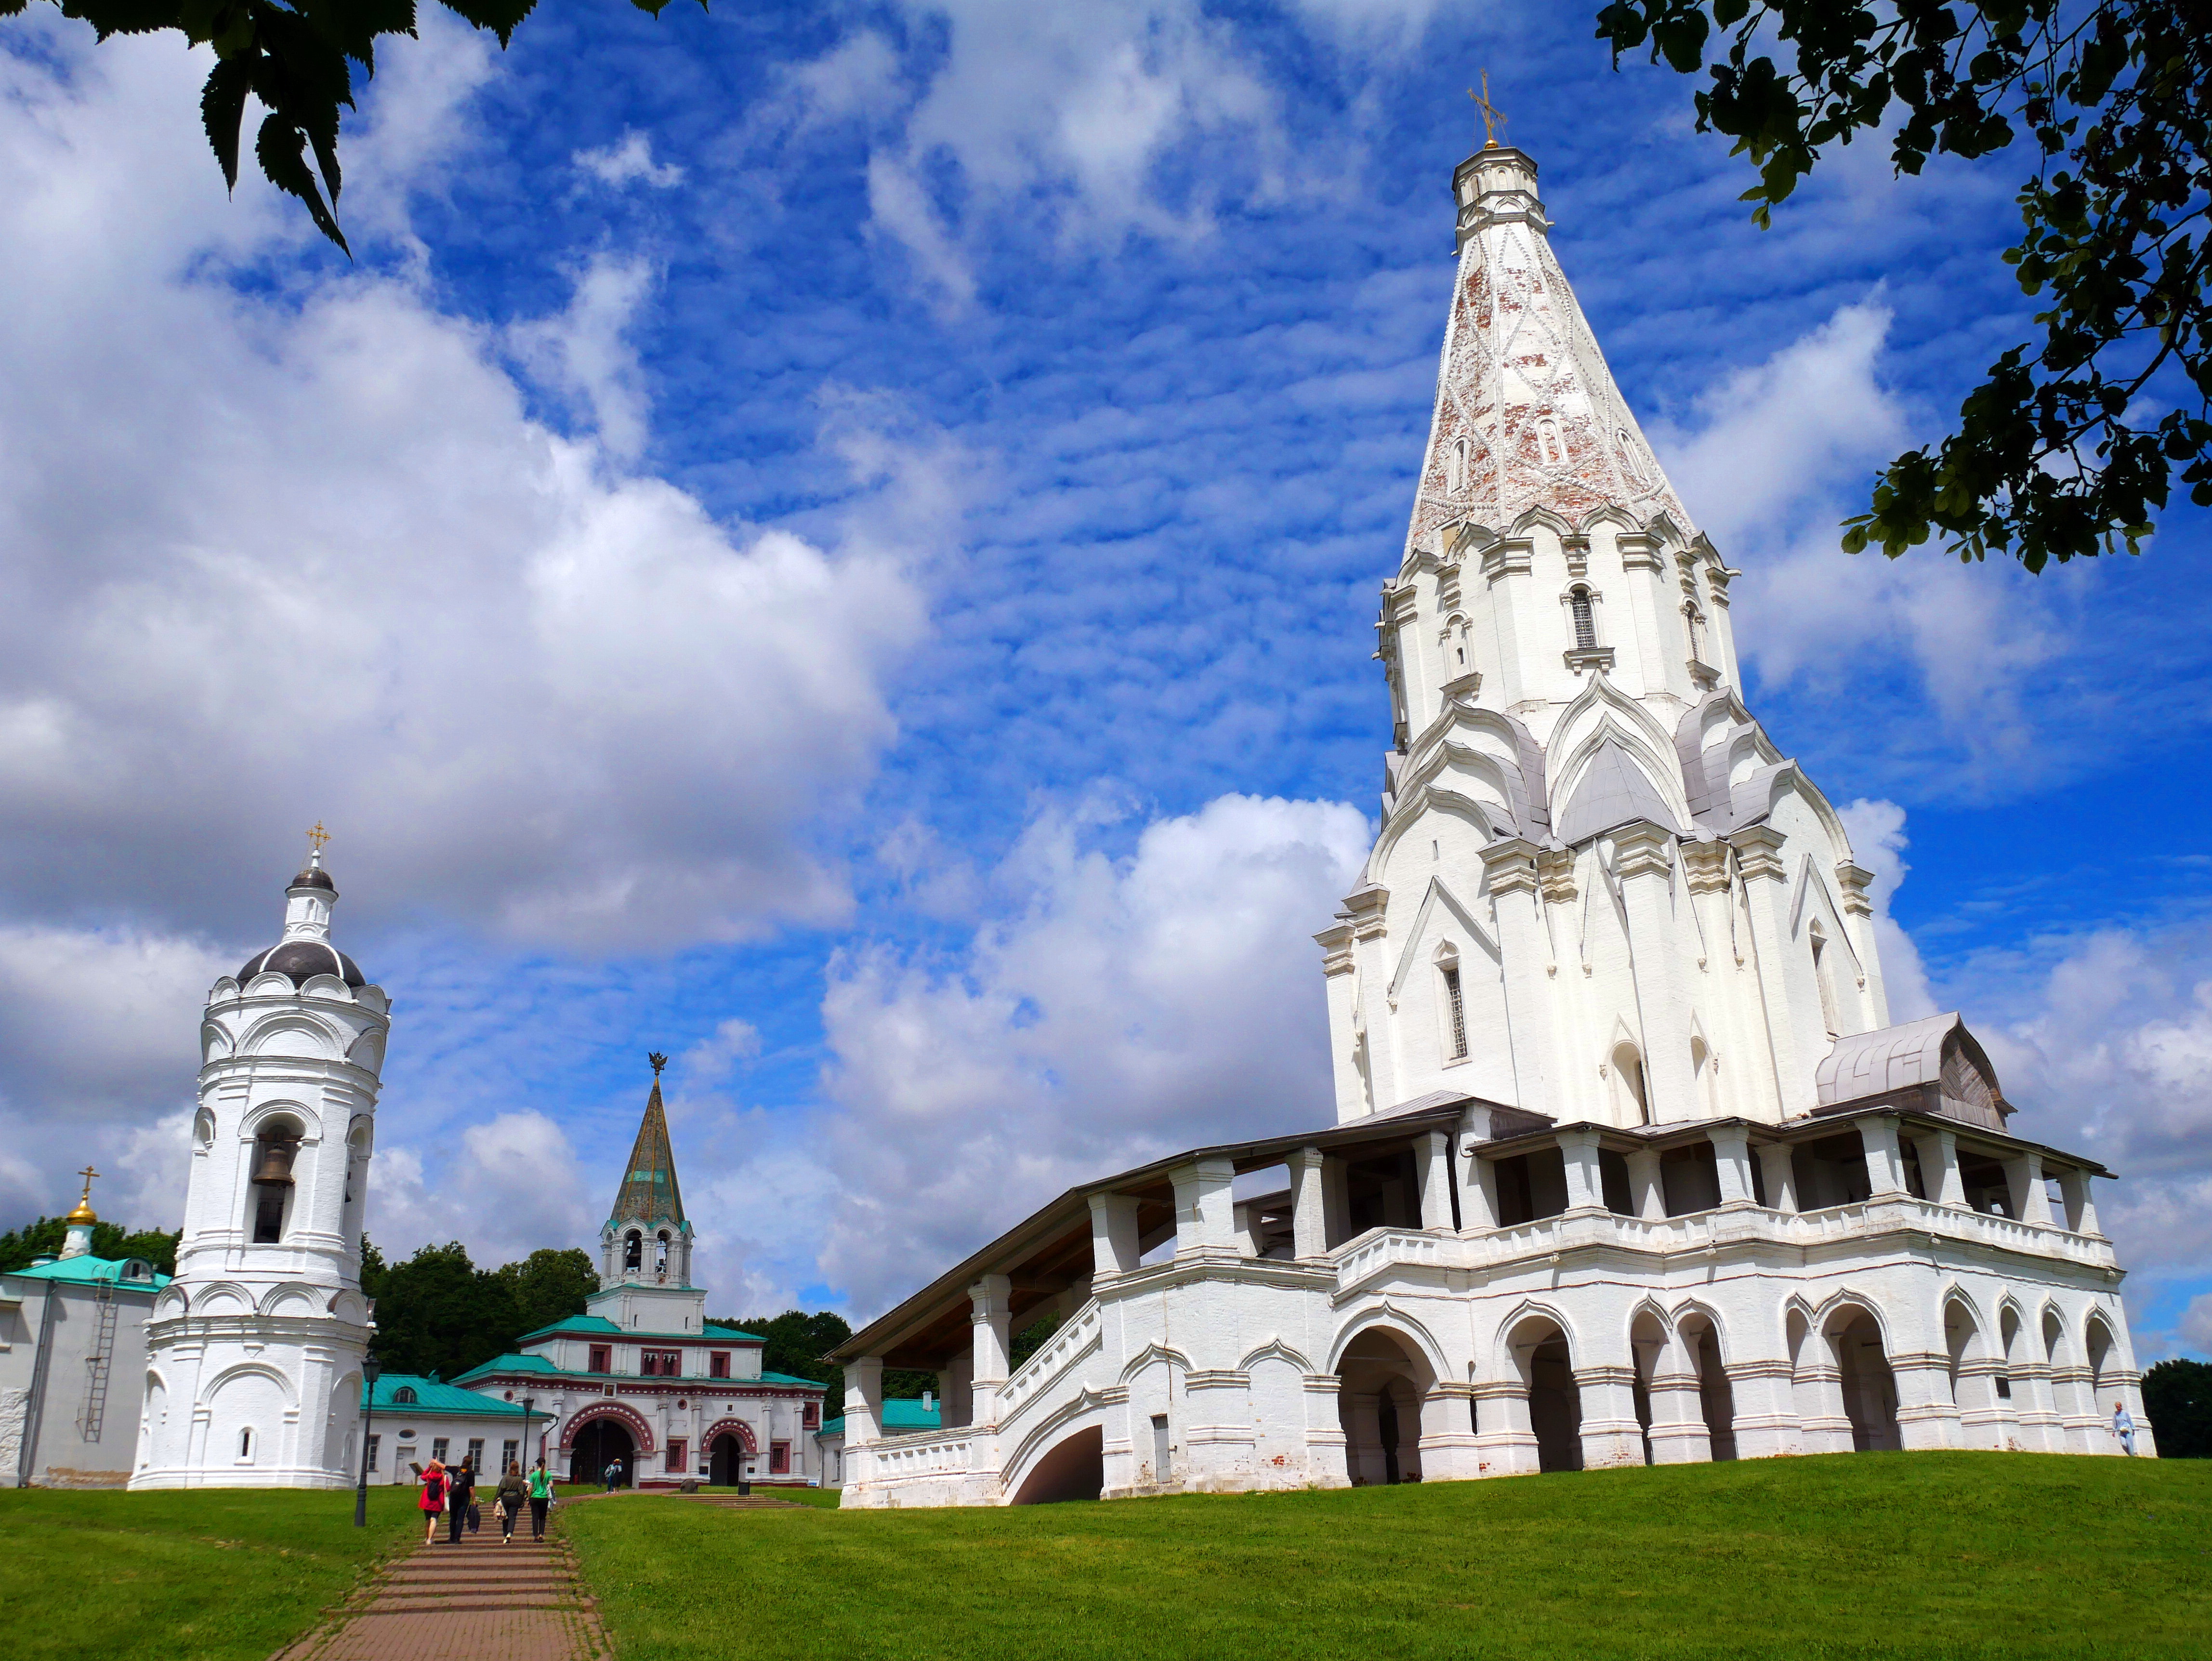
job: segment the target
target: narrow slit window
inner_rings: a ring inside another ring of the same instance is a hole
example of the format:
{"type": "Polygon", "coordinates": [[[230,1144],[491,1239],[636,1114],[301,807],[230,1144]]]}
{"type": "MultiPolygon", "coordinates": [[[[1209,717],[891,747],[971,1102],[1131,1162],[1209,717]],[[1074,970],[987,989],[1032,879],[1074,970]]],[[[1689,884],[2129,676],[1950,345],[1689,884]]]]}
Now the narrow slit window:
{"type": "Polygon", "coordinates": [[[1596,647],[1592,600],[1589,589],[1578,587],[1571,592],[1570,602],[1576,650],[1591,650],[1596,647]]]}
{"type": "Polygon", "coordinates": [[[1451,1055],[1454,1059],[1464,1058],[1468,1055],[1462,992],[1459,969],[1456,964],[1447,964],[1442,970],[1449,1007],[1451,1055]]]}

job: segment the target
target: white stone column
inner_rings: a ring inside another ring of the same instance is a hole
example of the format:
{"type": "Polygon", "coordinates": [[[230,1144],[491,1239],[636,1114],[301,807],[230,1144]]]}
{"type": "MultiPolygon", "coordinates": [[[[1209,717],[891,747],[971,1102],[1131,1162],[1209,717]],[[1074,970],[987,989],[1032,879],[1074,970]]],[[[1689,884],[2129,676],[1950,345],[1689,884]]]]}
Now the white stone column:
{"type": "Polygon", "coordinates": [[[2079,1234],[2101,1238],[2091,1192],[2091,1177],[2087,1172],[2076,1169],[2061,1172],[2059,1179],[2066,1218],[2065,1226],[2069,1231],[2079,1234]]]}
{"type": "Polygon", "coordinates": [[[1997,1396],[1994,1384],[2002,1363],[1987,1351],[1984,1339],[1978,1335],[1966,1354],[1960,1359],[1954,1386],[1954,1402],[1959,1412],[1961,1445],[1971,1449],[2003,1451],[2009,1439],[2009,1404],[1997,1396]]]}
{"type": "Polygon", "coordinates": [[[1208,1250],[1234,1252],[1237,1249],[1233,1196],[1234,1164],[1224,1157],[1198,1160],[1176,1168],[1169,1173],[1175,1196],[1177,1256],[1208,1250]]]}
{"type": "Polygon", "coordinates": [[[1255,1259],[1265,1256],[1265,1247],[1261,1208],[1254,1202],[1239,1202],[1234,1207],[1238,1248],[1243,1256],[1255,1259]]]}
{"type": "Polygon", "coordinates": [[[1943,1129],[1917,1129],[1912,1139],[1920,1161],[1923,1187],[1929,1189],[1928,1200],[1948,1206],[1963,1207],[1966,1202],[1959,1165],[1955,1134],[1943,1129]]]}
{"type": "Polygon", "coordinates": [[[1672,882],[1675,833],[1644,820],[1614,830],[1615,867],[1626,916],[1631,954],[1630,970],[1640,1016],[1646,1099],[1654,1123],[1692,1116],[1704,1111],[1691,1070],[1688,1025],[1680,972],[1681,947],[1675,938],[1672,882]]]}
{"type": "Polygon", "coordinates": [[[2039,1153],[2027,1152],[2003,1163],[2014,1215],[2026,1223],[2049,1226],[2051,1222],[2048,1196],[2045,1184],[2039,1153]]]}
{"type": "Polygon", "coordinates": [[[1961,1446],[1959,1406],[1951,1400],[1948,1354],[1932,1352],[1898,1352],[1888,1357],[1898,1397],[1897,1420],[1902,1446],[1907,1450],[1940,1449],[1961,1446]]]}
{"type": "Polygon", "coordinates": [[[1507,973],[1503,982],[1507,1007],[1506,1036],[1512,1052],[1513,1075],[1522,1103],[1550,1099],[1549,1061],[1554,1050],[1551,983],[1532,968],[1550,960],[1536,866],[1537,845],[1522,838],[1501,838],[1480,850],[1503,957],[1506,964],[1528,966],[1526,973],[1507,973]]]}
{"type": "Polygon", "coordinates": [[[1461,1213],[1463,1228],[1468,1232],[1498,1227],[1500,1216],[1495,1165],[1480,1153],[1480,1143],[1470,1136],[1462,1140],[1460,1178],[1461,1213]]]}
{"type": "Polygon", "coordinates": [[[1473,1386],[1479,1429],[1475,1440],[1479,1454],[1479,1475],[1502,1475],[1537,1472],[1540,1469],[1539,1445],[1532,1429],[1527,1386],[1517,1377],[1478,1383],[1473,1386]]]}
{"type": "Polygon", "coordinates": [[[872,1473],[872,1445],[881,1439],[883,1359],[870,1355],[844,1364],[844,1487],[848,1496],[858,1498],[866,1493],[872,1473]]]}
{"type": "Polygon", "coordinates": [[[1793,1455],[1800,1451],[1800,1427],[1790,1366],[1786,1359],[1747,1360],[1726,1366],[1735,1407],[1733,1428],[1738,1459],[1762,1458],[1793,1455]]]}
{"type": "Polygon", "coordinates": [[[1138,1217],[1138,1201],[1134,1196],[1117,1194],[1098,1194],[1090,1196],[1094,1250],[1094,1280],[1134,1270],[1139,1264],[1138,1217]]]}
{"type": "Polygon", "coordinates": [[[1420,1224],[1424,1230],[1450,1231],[1454,1226],[1452,1194],[1451,1138],[1444,1132],[1432,1131],[1423,1135],[1418,1148],[1421,1165],[1420,1224]]]}
{"type": "Polygon", "coordinates": [[[1605,1208],[1598,1154],[1598,1132],[1592,1130],[1559,1132],[1555,1139],[1563,1156],[1565,1176],[1567,1210],[1605,1208]]]}
{"type": "Polygon", "coordinates": [[[1898,1119],[1893,1115],[1879,1114],[1860,1118],[1856,1122],[1863,1147],[1871,1196],[1875,1199],[1892,1198],[1907,1192],[1904,1184],[1898,1119]]]}
{"type": "Polygon", "coordinates": [[[1661,1166],[1661,1153],[1656,1148],[1640,1148],[1626,1157],[1632,1211],[1637,1217],[1648,1220],[1662,1220],[1668,1216],[1661,1166]]]}
{"type": "Polygon", "coordinates": [[[1325,1157],[1318,1148],[1304,1147],[1292,1154],[1288,1162],[1293,1192],[1293,1255],[1301,1261],[1321,1258],[1328,1250],[1324,1177],[1325,1157]]]}
{"type": "Polygon", "coordinates": [[[1695,1362],[1679,1331],[1668,1330],[1647,1385],[1651,1417],[1650,1439],[1654,1464],[1709,1462],[1711,1457],[1710,1434],[1703,1419],[1700,1382],[1695,1362]]]}
{"type": "Polygon", "coordinates": [[[974,1339],[971,1424],[981,1426],[995,1424],[998,1393],[1009,1372],[1011,1280],[1006,1275],[986,1275],[970,1286],[971,1325],[974,1339]]]}
{"type": "Polygon", "coordinates": [[[1796,1369],[1793,1394],[1800,1407],[1800,1450],[1808,1454],[1852,1451],[1855,1446],[1851,1426],[1843,1391],[1841,1371],[1833,1340],[1826,1333],[1814,1332],[1805,1337],[1796,1369]]]}
{"type": "Polygon", "coordinates": [[[1581,1418],[1580,1437],[1584,1469],[1644,1464],[1643,1430],[1636,1416],[1633,1395],[1635,1372],[1631,1365],[1595,1365],[1577,1370],[1574,1375],[1580,1396],[1581,1418]]]}
{"type": "Polygon", "coordinates": [[[1324,1162],[1322,1175],[1326,1239],[1330,1249],[1344,1244],[1352,1236],[1347,1171],[1344,1160],[1331,1157],[1324,1162]]]}
{"type": "Polygon", "coordinates": [[[1711,1127],[1706,1135],[1715,1151],[1720,1205],[1749,1205],[1754,1202],[1747,1128],[1739,1123],[1723,1123],[1711,1127]]]}
{"type": "Polygon", "coordinates": [[[1419,1468],[1423,1482],[1467,1480],[1480,1475],[1482,1460],[1474,1430],[1474,1387],[1468,1384],[1443,1382],[1434,1386],[1420,1402],[1419,1468]]]}
{"type": "Polygon", "coordinates": [[[1792,1146],[1785,1143],[1762,1143],[1758,1148],[1769,1208],[1785,1213],[1796,1213],[1800,1209],[1796,1191],[1792,1146]]]}

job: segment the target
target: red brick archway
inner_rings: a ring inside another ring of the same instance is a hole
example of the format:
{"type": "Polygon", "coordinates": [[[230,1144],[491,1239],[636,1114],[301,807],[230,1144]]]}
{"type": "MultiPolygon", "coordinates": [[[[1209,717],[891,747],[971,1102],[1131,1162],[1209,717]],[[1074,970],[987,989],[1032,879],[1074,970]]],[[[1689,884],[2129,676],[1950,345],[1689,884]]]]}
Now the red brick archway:
{"type": "Polygon", "coordinates": [[[572,1450],[578,1430],[595,1420],[611,1418],[619,1422],[633,1439],[641,1455],[651,1455],[656,1451],[651,1427],[641,1414],[626,1405],[611,1401],[582,1409],[563,1424],[559,1447],[563,1453],[572,1450]]]}
{"type": "Polygon", "coordinates": [[[746,1421],[732,1417],[718,1421],[705,1431],[701,1439],[701,1448],[711,1448],[717,1438],[724,1434],[737,1435],[745,1455],[757,1457],[758,1447],[751,1428],[746,1421]]]}

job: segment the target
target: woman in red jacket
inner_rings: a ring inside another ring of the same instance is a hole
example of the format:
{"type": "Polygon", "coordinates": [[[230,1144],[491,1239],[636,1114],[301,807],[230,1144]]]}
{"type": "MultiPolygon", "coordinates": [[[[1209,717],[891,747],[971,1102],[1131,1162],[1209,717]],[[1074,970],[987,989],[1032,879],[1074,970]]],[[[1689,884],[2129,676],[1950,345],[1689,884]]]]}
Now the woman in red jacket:
{"type": "Polygon", "coordinates": [[[446,1508],[452,1482],[442,1463],[434,1458],[423,1469],[418,1507],[426,1516],[426,1546],[434,1539],[440,1518],[446,1508]]]}

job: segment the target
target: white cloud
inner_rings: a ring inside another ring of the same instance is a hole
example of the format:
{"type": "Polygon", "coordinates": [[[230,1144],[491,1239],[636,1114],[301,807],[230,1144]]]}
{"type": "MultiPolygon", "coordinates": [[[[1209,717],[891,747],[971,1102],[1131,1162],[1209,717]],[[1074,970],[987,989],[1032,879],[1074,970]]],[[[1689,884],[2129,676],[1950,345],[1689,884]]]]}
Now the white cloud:
{"type": "Polygon", "coordinates": [[[1892,1024],[1902,1024],[1938,1013],[1917,947],[1891,914],[1890,901],[1910,869],[1903,856],[1909,845],[1904,808],[1888,800],[1860,799],[1838,808],[1857,861],[1875,874],[1868,893],[1874,908],[1874,927],[1892,1024]]]}
{"type": "Polygon", "coordinates": [[[1966,777],[2021,776],[2037,762],[2045,720],[2026,698],[2036,674],[2066,643],[2051,603],[2058,583],[2027,578],[2003,561],[1967,569],[1930,546],[1895,562],[1873,552],[1852,557],[1840,552],[1840,521],[1859,509],[1874,472],[1915,441],[1910,414],[1880,373],[1891,313],[1874,301],[1840,307],[1827,322],[1759,364],[1732,374],[1698,403],[1705,424],[1693,433],[1658,429],[1670,472],[1693,514],[1744,575],[1733,587],[1736,631],[1747,664],[1771,685],[1796,685],[1841,709],[1891,661],[1900,664],[1936,718],[1932,733],[1964,754],[1966,777]]]}
{"type": "MultiPolygon", "coordinates": [[[[422,907],[544,943],[665,948],[844,915],[846,880],[817,827],[863,788],[893,729],[880,686],[926,625],[905,549],[829,550],[785,532],[732,533],[683,491],[622,465],[641,442],[647,399],[621,331],[643,287],[642,267],[612,253],[586,267],[570,310],[533,338],[593,412],[599,434],[568,440],[531,419],[486,328],[441,313],[421,283],[355,271],[229,288],[231,263],[313,249],[290,211],[248,183],[229,204],[213,166],[175,137],[193,129],[201,59],[159,42],[109,42],[30,21],[53,61],[0,53],[0,245],[40,252],[0,269],[0,891],[27,923],[136,908],[179,933],[251,930],[304,824],[325,819],[349,910],[422,907]]],[[[438,155],[444,141],[377,106],[372,129],[407,155],[438,155]]],[[[362,149],[348,203],[398,192],[362,149]]],[[[410,105],[408,119],[433,128],[467,77],[410,105]]]]}
{"type": "Polygon", "coordinates": [[[573,1147],[561,1125],[535,1110],[503,1112],[483,1123],[457,1128],[437,1140],[408,1144],[389,1141],[382,1131],[374,1156],[365,1230],[389,1256],[409,1256],[418,1244],[460,1239],[483,1267],[519,1259],[550,1244],[591,1249],[598,1229],[573,1147]]]}
{"type": "Polygon", "coordinates": [[[577,150],[571,158],[574,165],[606,184],[616,187],[639,179],[657,189],[666,189],[679,184],[685,176],[683,168],[673,164],[657,164],[653,161],[650,136],[641,131],[629,129],[618,143],[599,149],[577,150]]]}
{"type": "Polygon", "coordinates": [[[513,326],[508,336],[514,350],[536,376],[560,392],[580,401],[591,411],[591,425],[609,453],[625,461],[635,460],[645,447],[650,405],[642,369],[626,332],[653,283],[653,267],[644,259],[596,253],[576,275],[570,305],[557,315],[513,326]]]}
{"type": "Polygon", "coordinates": [[[813,1140],[835,1162],[842,1193],[820,1268],[866,1311],[909,1289],[917,1266],[949,1262],[1073,1182],[1182,1147],[1330,1117],[1325,1007],[1313,932],[1326,924],[1370,844],[1368,823],[1347,805],[1226,795],[1190,815],[1149,824],[1127,858],[1113,859],[1092,847],[1100,815],[1049,814],[1035,823],[998,875],[1011,915],[981,929],[953,961],[860,946],[834,961],[823,1013],[831,1052],[827,1116],[813,1140]]]}

